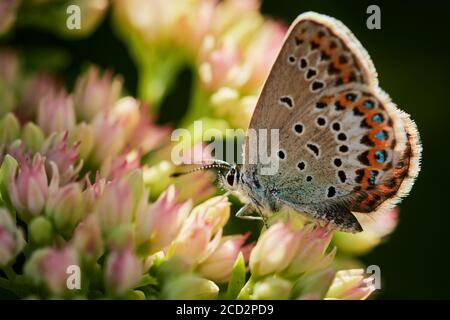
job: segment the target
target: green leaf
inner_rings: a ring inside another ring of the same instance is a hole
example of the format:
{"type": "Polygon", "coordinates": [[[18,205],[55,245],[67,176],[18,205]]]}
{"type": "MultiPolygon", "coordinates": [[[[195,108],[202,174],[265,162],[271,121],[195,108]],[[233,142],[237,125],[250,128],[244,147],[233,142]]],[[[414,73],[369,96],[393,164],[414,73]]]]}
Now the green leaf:
{"type": "Polygon", "coordinates": [[[142,276],[140,281],[138,285],[135,287],[138,288],[143,287],[151,285],[158,285],[158,282],[156,278],[151,276],[152,275],[146,274],[142,276]]]}
{"type": "Polygon", "coordinates": [[[243,287],[245,283],[246,277],[246,271],[244,258],[241,251],[234,264],[230,280],[228,285],[227,292],[225,296],[226,299],[236,299],[239,293],[243,287]]]}

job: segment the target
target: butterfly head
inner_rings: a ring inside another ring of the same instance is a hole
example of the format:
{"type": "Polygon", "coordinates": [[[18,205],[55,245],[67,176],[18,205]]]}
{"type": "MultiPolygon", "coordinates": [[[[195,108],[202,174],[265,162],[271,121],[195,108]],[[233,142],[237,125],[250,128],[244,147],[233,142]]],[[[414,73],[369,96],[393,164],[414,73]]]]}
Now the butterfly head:
{"type": "Polygon", "coordinates": [[[220,180],[221,181],[224,188],[231,191],[237,190],[239,188],[240,180],[241,176],[240,169],[236,164],[232,164],[225,170],[224,171],[220,170],[218,175],[220,180]]]}

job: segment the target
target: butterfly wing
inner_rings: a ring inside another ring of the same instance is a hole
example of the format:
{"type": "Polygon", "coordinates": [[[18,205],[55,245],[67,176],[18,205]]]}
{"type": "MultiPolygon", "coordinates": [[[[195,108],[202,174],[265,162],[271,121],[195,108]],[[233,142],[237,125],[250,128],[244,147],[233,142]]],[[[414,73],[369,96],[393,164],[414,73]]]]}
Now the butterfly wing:
{"type": "MultiPolygon", "coordinates": [[[[263,185],[277,201],[348,231],[357,231],[360,227],[350,211],[371,213],[383,204],[392,204],[409,190],[418,172],[420,153],[420,144],[415,126],[408,116],[396,108],[388,96],[379,89],[375,69],[366,51],[346,27],[335,19],[313,13],[307,13],[299,16],[288,32],[285,42],[265,84],[250,124],[250,129],[279,129],[281,155],[279,171],[273,176],[258,175],[258,183],[263,185]]],[[[244,169],[247,175],[258,171],[258,165],[246,164],[244,169]]],[[[249,153],[249,143],[245,147],[245,154],[249,153]]]]}

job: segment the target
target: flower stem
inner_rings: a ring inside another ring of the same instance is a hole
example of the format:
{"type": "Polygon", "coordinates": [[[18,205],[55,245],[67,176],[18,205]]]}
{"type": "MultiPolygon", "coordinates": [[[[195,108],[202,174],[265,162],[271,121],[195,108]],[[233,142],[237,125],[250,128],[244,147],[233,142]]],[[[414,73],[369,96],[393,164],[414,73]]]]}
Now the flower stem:
{"type": "Polygon", "coordinates": [[[14,294],[19,297],[25,297],[29,291],[27,287],[23,284],[23,280],[21,276],[16,276],[14,281],[10,280],[0,277],[0,288],[2,288],[14,294]]]}
{"type": "Polygon", "coordinates": [[[14,280],[16,276],[16,274],[12,268],[11,266],[6,266],[8,267],[3,267],[2,269],[6,275],[9,280],[14,280]]]}
{"type": "Polygon", "coordinates": [[[197,75],[193,75],[192,85],[191,90],[190,99],[187,113],[184,117],[180,126],[185,128],[192,124],[196,120],[201,119],[199,118],[210,116],[210,109],[208,106],[208,96],[201,87],[200,81],[197,75]]]}

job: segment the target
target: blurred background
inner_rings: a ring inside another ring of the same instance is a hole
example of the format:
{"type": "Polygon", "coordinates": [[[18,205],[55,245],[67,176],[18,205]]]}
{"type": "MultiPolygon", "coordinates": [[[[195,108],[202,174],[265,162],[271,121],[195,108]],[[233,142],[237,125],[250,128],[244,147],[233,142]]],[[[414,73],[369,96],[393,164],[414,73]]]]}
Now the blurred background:
{"type": "MultiPolygon", "coordinates": [[[[361,258],[366,265],[380,265],[383,280],[383,287],[378,297],[386,299],[450,298],[450,274],[447,269],[450,262],[450,211],[448,205],[450,175],[445,166],[449,146],[450,92],[449,31],[450,4],[443,1],[431,1],[414,3],[387,1],[263,0],[261,10],[264,14],[289,24],[301,13],[310,10],[329,15],[339,19],[350,28],[372,57],[379,75],[380,85],[402,109],[411,114],[418,126],[424,147],[422,170],[410,195],[401,203],[400,222],[396,231],[381,245],[361,258]],[[367,6],[375,4],[381,8],[381,30],[368,30],[366,26],[367,6]]],[[[128,93],[134,96],[138,94],[138,69],[125,44],[114,29],[110,11],[95,30],[87,37],[80,39],[64,39],[52,32],[50,23],[48,31],[19,24],[14,31],[0,41],[0,45],[12,46],[21,50],[27,68],[57,70],[69,88],[73,86],[76,77],[90,62],[109,69],[124,76],[124,85],[128,93]]],[[[182,67],[177,70],[174,84],[161,102],[161,115],[158,122],[178,125],[186,112],[190,98],[192,82],[192,70],[182,67]]]]}

